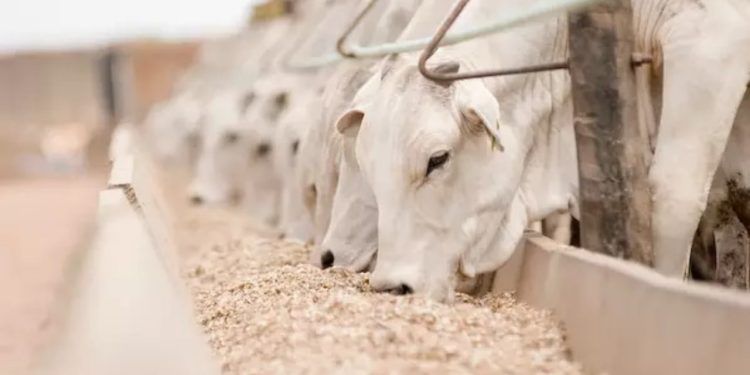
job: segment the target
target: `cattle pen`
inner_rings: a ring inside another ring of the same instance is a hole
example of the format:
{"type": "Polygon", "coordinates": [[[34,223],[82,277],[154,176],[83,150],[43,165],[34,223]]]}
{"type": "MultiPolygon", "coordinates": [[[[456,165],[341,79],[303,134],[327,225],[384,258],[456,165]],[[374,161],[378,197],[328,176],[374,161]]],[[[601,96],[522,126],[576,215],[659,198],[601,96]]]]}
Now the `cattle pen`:
{"type": "Polygon", "coordinates": [[[367,47],[349,44],[348,37],[378,0],[371,0],[337,41],[337,53],[304,59],[285,55],[286,70],[305,71],[348,59],[371,58],[407,51],[422,51],[418,66],[424,77],[439,82],[552,70],[568,70],[571,76],[581,197],[581,248],[559,244],[537,232],[527,229],[517,250],[499,270],[478,280],[467,294],[457,293],[450,305],[418,296],[396,296],[377,292],[369,285],[368,275],[336,267],[321,269],[309,264],[313,245],[281,239],[277,230],[232,211],[189,206],[183,196],[185,177],[161,167],[137,136],[132,148],[114,159],[106,187],[99,194],[96,232],[69,270],[63,313],[55,318],[61,334],[45,348],[35,372],[47,374],[144,373],[216,374],[277,373],[474,373],[750,374],[750,295],[740,291],[670,278],[651,269],[654,257],[650,240],[650,198],[647,178],[650,152],[643,128],[627,125],[637,121],[634,71],[652,60],[633,51],[630,0],[560,0],[510,15],[489,26],[453,33],[449,29],[469,0],[459,0],[434,37],[367,47]],[[506,29],[562,12],[569,12],[570,60],[498,71],[452,72],[433,70],[428,60],[440,47],[506,29]]]}
{"type": "Polygon", "coordinates": [[[310,371],[323,373],[340,369],[365,369],[369,372],[408,371],[428,372],[446,368],[461,372],[577,373],[581,371],[620,373],[742,373],[748,368],[744,355],[750,343],[744,327],[750,327],[750,297],[738,292],[672,280],[636,264],[558,244],[534,232],[528,232],[522,249],[499,271],[492,284],[493,295],[475,300],[461,296],[455,309],[418,299],[403,301],[394,296],[368,296],[365,277],[338,269],[322,271],[306,265],[306,248],[268,238],[267,228],[233,220],[231,215],[201,211],[190,214],[176,212],[148,161],[135,156],[115,161],[107,190],[101,192],[99,207],[100,233],[74,278],[69,309],[75,317],[65,322],[61,339],[48,349],[42,373],[95,373],[99,370],[115,371],[113,365],[127,373],[157,367],[161,372],[200,373],[253,373],[310,371]],[[97,309],[89,304],[110,293],[148,309],[142,312],[120,311],[116,304],[97,309]],[[478,334],[479,344],[469,339],[464,344],[484,349],[480,357],[470,358],[457,343],[468,338],[478,334]],[[360,350],[380,349],[369,356],[343,346],[370,336],[360,350]],[[124,362],[112,355],[133,345],[142,349],[126,351],[133,357],[124,362]],[[111,279],[112,261],[129,266],[111,279]],[[336,322],[331,318],[362,319],[360,324],[336,322]],[[125,251],[122,235],[139,246],[125,251]],[[83,281],[95,281],[98,289],[79,287],[83,281]],[[110,345],[98,346],[96,341],[106,336],[110,345]],[[344,352],[329,353],[325,344],[344,352]],[[564,333],[552,319],[561,320],[564,333]],[[437,330],[435,337],[422,330],[437,330]]]}

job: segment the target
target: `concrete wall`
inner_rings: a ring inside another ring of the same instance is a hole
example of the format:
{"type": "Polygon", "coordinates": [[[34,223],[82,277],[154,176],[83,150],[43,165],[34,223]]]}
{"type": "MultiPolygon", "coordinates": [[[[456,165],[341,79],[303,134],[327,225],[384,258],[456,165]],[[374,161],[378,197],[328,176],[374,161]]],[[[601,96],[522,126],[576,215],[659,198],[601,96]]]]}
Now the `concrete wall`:
{"type": "MultiPolygon", "coordinates": [[[[33,156],[40,154],[42,149],[42,139],[50,139],[50,128],[64,129],[56,139],[75,138],[80,134],[91,134],[102,128],[107,117],[102,104],[102,93],[100,61],[102,55],[98,52],[66,52],[62,53],[41,53],[18,55],[0,58],[0,177],[19,174],[20,170],[29,169],[29,165],[38,165],[33,156]]],[[[71,144],[72,149],[80,146],[71,144]]]]}
{"type": "Polygon", "coordinates": [[[45,124],[71,122],[75,121],[94,124],[99,123],[106,117],[101,106],[101,79],[102,73],[99,63],[102,54],[96,52],[71,52],[65,53],[34,54],[13,56],[0,59],[0,124],[3,128],[19,126],[37,126],[45,124]]]}
{"type": "Polygon", "coordinates": [[[155,42],[141,42],[124,44],[101,50],[31,53],[0,57],[0,178],[37,173],[46,170],[50,151],[61,153],[61,160],[77,152],[84,155],[89,165],[106,162],[105,152],[112,124],[120,120],[139,121],[152,104],[167,97],[176,81],[192,62],[197,50],[197,43],[170,44],[155,42]]]}
{"type": "Polygon", "coordinates": [[[170,94],[174,85],[193,62],[198,53],[198,43],[167,44],[155,42],[151,43],[137,43],[124,45],[117,48],[118,60],[117,72],[118,78],[118,103],[123,110],[121,114],[123,119],[137,122],[143,119],[150,106],[159,101],[166,99],[170,94]]]}

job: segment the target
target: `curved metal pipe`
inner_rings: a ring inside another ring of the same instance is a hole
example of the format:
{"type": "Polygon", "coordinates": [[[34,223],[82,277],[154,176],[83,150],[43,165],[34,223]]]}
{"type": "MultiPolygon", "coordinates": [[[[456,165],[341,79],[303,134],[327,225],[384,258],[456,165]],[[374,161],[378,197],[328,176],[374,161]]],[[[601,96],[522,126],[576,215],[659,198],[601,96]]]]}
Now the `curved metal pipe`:
{"type": "Polygon", "coordinates": [[[374,7],[378,0],[371,0],[356,17],[350,25],[338,39],[336,45],[336,49],[338,53],[342,56],[346,58],[355,58],[356,56],[349,50],[345,44],[348,38],[365,17],[374,7]]]}
{"type": "MultiPolygon", "coordinates": [[[[502,15],[496,20],[488,24],[447,34],[439,45],[443,46],[454,44],[478,37],[502,31],[524,23],[544,18],[568,11],[578,10],[605,0],[552,0],[521,7],[502,15]]],[[[353,58],[370,58],[383,57],[391,54],[418,51],[429,45],[433,37],[423,38],[385,43],[380,45],[363,47],[355,45],[350,46],[345,50],[353,58]]]]}
{"type": "Polygon", "coordinates": [[[451,81],[480,78],[494,76],[512,75],[555,70],[562,70],[570,68],[568,61],[536,65],[520,68],[471,72],[443,73],[429,70],[426,65],[428,60],[437,50],[441,42],[450,28],[462,12],[470,0],[458,0],[448,17],[444,20],[435,34],[420,56],[418,66],[420,73],[425,77],[434,81],[451,81]]]}
{"type": "Polygon", "coordinates": [[[306,58],[296,62],[295,58],[299,48],[311,37],[311,31],[315,28],[317,19],[322,19],[326,13],[326,7],[320,7],[315,9],[316,13],[313,17],[307,20],[303,21],[304,23],[299,26],[301,28],[291,37],[293,38],[292,47],[287,49],[284,56],[281,61],[282,68],[289,71],[305,71],[318,68],[338,61],[341,59],[338,53],[330,53],[325,55],[306,58]]]}
{"type": "MultiPolygon", "coordinates": [[[[418,66],[420,73],[425,77],[431,80],[441,82],[480,78],[496,76],[502,76],[533,73],[558,70],[567,70],[570,66],[568,61],[555,62],[508,69],[489,70],[470,72],[445,73],[436,71],[431,71],[427,66],[427,61],[432,57],[439,47],[446,34],[470,0],[458,0],[448,17],[444,20],[435,34],[420,56],[418,66]]],[[[634,53],[632,57],[632,63],[633,67],[645,64],[650,64],[653,60],[651,56],[638,53],[634,53]]]]}
{"type": "MultiPolygon", "coordinates": [[[[605,0],[554,0],[534,4],[508,12],[495,21],[489,24],[449,34],[442,40],[441,46],[454,44],[481,36],[498,32],[514,27],[521,24],[561,13],[567,11],[580,9],[605,0]]],[[[291,69],[311,69],[339,61],[344,58],[374,58],[383,57],[391,54],[417,51],[422,49],[430,43],[432,37],[400,41],[365,47],[353,45],[347,47],[342,43],[344,55],[339,51],[335,54],[328,54],[321,56],[307,59],[302,62],[288,63],[287,67],[291,69]]],[[[359,14],[350,27],[339,40],[347,38],[364,16],[368,12],[367,8],[373,4],[368,4],[364,11],[359,14]]]]}

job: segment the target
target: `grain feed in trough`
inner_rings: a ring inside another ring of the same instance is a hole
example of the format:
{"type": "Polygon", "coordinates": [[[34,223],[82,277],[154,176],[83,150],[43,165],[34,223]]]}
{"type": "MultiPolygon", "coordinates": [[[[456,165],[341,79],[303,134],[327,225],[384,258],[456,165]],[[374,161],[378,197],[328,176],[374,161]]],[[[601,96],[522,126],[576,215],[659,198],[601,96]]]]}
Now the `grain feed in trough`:
{"type": "Polygon", "coordinates": [[[433,373],[437,371],[455,373],[581,373],[581,366],[572,360],[564,339],[564,332],[549,313],[515,301],[512,295],[489,295],[479,298],[459,294],[453,305],[437,303],[415,296],[401,297],[372,292],[368,284],[368,274],[357,274],[335,268],[323,271],[305,263],[310,249],[300,245],[256,235],[252,226],[242,224],[239,216],[216,212],[194,211],[186,214],[179,226],[182,257],[182,272],[191,292],[197,317],[226,374],[272,373],[433,373]]]}

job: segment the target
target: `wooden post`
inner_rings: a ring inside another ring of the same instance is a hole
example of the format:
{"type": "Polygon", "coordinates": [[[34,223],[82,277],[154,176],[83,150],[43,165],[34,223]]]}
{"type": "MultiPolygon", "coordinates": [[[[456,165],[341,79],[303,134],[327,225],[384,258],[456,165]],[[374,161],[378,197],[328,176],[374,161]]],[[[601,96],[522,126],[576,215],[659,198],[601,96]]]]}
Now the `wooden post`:
{"type": "Polygon", "coordinates": [[[571,14],[569,18],[570,68],[574,108],[580,186],[581,244],[584,248],[652,265],[653,257],[651,242],[651,196],[647,179],[648,163],[650,156],[646,134],[639,134],[634,75],[631,60],[633,50],[632,11],[629,0],[612,0],[584,12],[571,14]]]}

